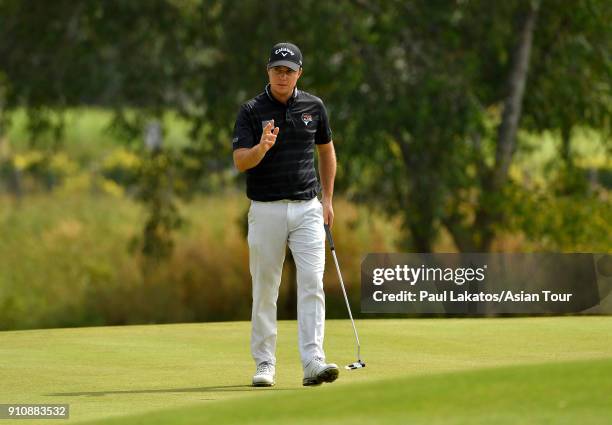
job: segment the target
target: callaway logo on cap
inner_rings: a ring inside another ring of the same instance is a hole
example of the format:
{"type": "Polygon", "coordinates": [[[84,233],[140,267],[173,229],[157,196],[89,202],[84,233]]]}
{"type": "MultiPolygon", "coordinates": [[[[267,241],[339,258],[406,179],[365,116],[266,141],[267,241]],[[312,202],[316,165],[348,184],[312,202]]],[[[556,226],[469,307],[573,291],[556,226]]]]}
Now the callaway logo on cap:
{"type": "Polygon", "coordinates": [[[302,55],[300,49],[295,45],[291,43],[277,43],[271,50],[268,62],[268,68],[279,66],[285,66],[297,72],[302,66],[302,55]]]}

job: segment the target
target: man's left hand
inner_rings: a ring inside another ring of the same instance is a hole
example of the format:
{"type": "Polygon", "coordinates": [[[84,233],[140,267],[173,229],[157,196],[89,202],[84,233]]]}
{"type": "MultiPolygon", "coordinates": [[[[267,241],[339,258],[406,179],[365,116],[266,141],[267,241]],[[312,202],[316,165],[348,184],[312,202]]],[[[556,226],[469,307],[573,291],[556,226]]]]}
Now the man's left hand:
{"type": "Polygon", "coordinates": [[[322,202],[323,208],[323,215],[324,223],[328,225],[331,229],[333,225],[334,215],[334,214],[331,200],[325,200],[325,198],[322,202]]]}

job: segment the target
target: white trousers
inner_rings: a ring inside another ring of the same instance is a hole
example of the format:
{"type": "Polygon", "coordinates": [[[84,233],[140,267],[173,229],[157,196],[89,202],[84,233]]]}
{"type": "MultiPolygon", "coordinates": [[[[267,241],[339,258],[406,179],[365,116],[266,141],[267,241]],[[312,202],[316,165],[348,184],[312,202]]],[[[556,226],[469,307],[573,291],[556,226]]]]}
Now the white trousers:
{"type": "Polygon", "coordinates": [[[248,235],[250,271],[252,278],[252,317],[251,352],[256,364],[266,361],[276,363],[275,353],[277,336],[277,301],[287,242],[295,261],[297,273],[297,306],[299,351],[304,368],[313,356],[325,357],[323,350],[325,311],[325,302],[323,286],[323,278],[325,259],[325,234],[323,224],[322,204],[316,197],[309,201],[291,201],[287,200],[268,202],[251,201],[248,217],[248,235]]]}

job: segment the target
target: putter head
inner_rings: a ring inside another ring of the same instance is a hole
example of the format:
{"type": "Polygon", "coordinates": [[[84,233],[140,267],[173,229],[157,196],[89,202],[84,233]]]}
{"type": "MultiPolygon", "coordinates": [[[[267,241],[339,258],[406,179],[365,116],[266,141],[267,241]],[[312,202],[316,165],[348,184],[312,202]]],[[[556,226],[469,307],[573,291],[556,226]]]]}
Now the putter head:
{"type": "Polygon", "coordinates": [[[366,365],[363,361],[359,360],[344,367],[348,370],[353,370],[363,368],[367,367],[366,366],[366,365]]]}

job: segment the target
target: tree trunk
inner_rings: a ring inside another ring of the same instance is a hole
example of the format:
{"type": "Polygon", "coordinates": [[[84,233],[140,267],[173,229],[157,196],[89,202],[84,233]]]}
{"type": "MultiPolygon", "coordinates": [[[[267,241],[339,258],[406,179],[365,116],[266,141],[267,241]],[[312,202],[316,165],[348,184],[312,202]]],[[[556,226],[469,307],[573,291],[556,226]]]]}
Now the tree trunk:
{"type": "Polygon", "coordinates": [[[443,218],[443,224],[449,232],[457,249],[461,252],[476,252],[477,250],[474,244],[474,240],[473,235],[469,227],[463,224],[463,217],[457,213],[443,218]]]}
{"type": "Polygon", "coordinates": [[[396,131],[396,138],[400,147],[404,164],[408,177],[411,181],[406,197],[402,199],[404,206],[402,210],[404,228],[409,230],[410,238],[406,238],[402,248],[412,252],[427,253],[432,252],[434,239],[436,235],[434,210],[438,200],[436,194],[440,189],[429,179],[427,173],[419,171],[423,168],[428,168],[432,162],[422,151],[421,156],[417,156],[415,152],[411,152],[407,142],[402,136],[401,131],[396,131]]]}
{"type": "Polygon", "coordinates": [[[489,177],[482,183],[483,191],[474,223],[473,244],[479,251],[489,251],[495,235],[493,225],[503,219],[499,203],[499,197],[507,180],[509,169],[516,146],[516,136],[520,119],[525,87],[528,75],[532,42],[540,0],[531,0],[529,8],[522,22],[518,44],[513,57],[512,66],[507,80],[508,93],[504,103],[502,118],[498,131],[498,139],[494,166],[489,177]]]}
{"type": "Polygon", "coordinates": [[[432,246],[433,238],[431,232],[427,232],[428,228],[424,230],[418,223],[414,223],[411,227],[412,240],[411,243],[411,250],[414,250],[414,252],[423,253],[431,253],[433,249],[432,246]]]}
{"type": "Polygon", "coordinates": [[[15,166],[11,153],[10,148],[7,143],[6,150],[4,145],[6,142],[4,138],[6,131],[6,127],[2,106],[2,99],[0,99],[0,167],[6,160],[6,164],[9,169],[7,173],[7,180],[6,187],[8,192],[12,194],[17,202],[21,201],[23,194],[22,175],[20,170],[15,166]]]}
{"type": "Polygon", "coordinates": [[[518,45],[514,56],[512,68],[507,83],[509,92],[504,102],[502,121],[498,130],[498,139],[493,177],[491,181],[491,189],[498,190],[503,186],[507,179],[508,171],[516,145],[516,135],[521,114],[522,105],[529,67],[531,50],[536,19],[539,5],[539,1],[530,1],[530,7],[523,21],[518,45]]]}

